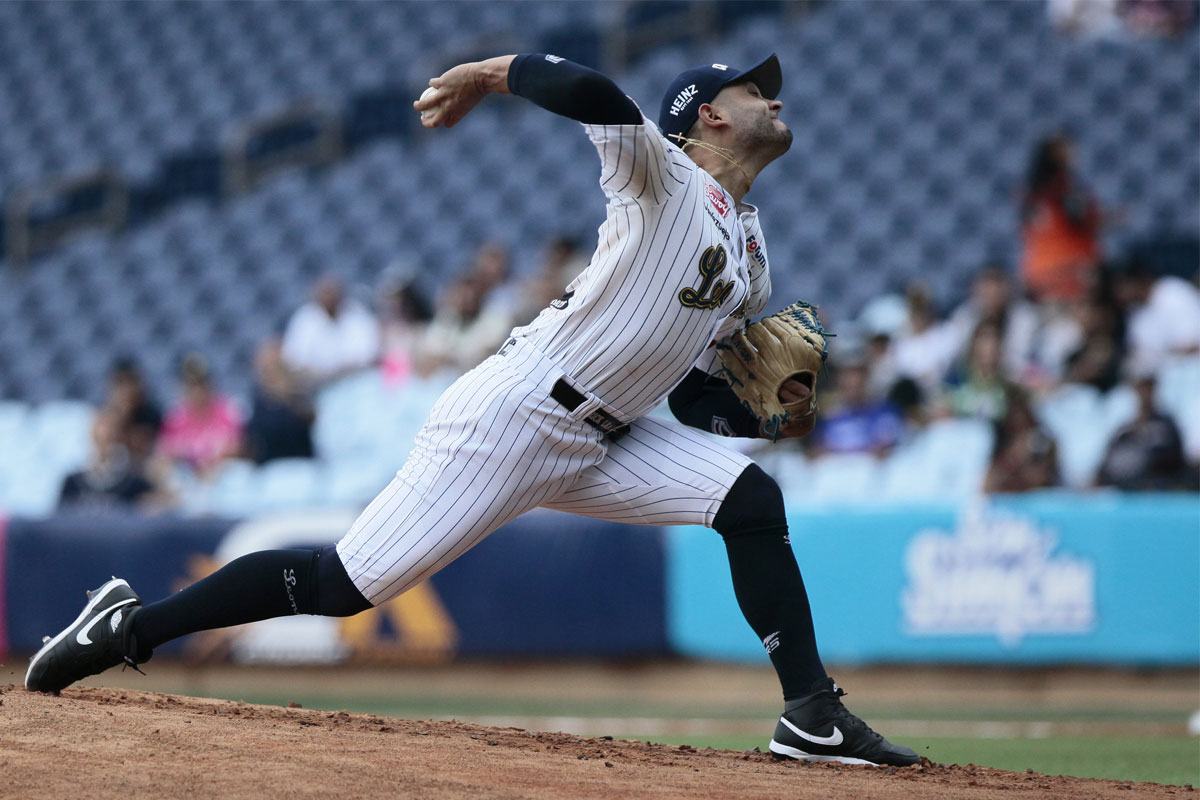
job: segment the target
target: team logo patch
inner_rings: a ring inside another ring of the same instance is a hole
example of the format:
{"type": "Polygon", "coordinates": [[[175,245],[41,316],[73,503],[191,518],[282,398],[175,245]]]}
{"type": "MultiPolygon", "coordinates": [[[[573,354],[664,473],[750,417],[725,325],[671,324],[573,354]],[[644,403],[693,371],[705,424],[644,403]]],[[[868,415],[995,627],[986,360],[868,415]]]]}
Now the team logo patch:
{"type": "Polygon", "coordinates": [[[730,205],[723,192],[712,184],[706,182],[706,196],[722,217],[727,217],[730,212],[730,205]]]}
{"type": "Polygon", "coordinates": [[[698,266],[702,281],[698,287],[688,287],[682,290],[678,296],[682,305],[689,308],[712,309],[720,307],[729,297],[735,287],[735,282],[717,279],[724,271],[727,264],[727,254],[723,245],[708,247],[701,257],[698,266]]]}

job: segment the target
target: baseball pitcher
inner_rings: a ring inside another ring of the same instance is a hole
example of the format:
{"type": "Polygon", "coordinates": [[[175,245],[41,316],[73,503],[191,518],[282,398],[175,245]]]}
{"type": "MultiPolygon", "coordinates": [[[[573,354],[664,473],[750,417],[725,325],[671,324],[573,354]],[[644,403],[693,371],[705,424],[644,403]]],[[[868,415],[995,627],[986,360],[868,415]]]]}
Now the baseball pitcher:
{"type": "Polygon", "coordinates": [[[296,613],[347,616],[384,602],[428,578],[506,522],[538,506],[625,523],[708,526],[724,538],[738,604],[778,672],[785,705],[769,747],[778,757],[894,765],[919,763],[913,750],[891,744],[845,708],[818,655],[809,601],[788,537],[783,499],[778,484],[748,458],[697,432],[775,439],[805,435],[814,423],[818,370],[825,355],[825,334],[811,308],[801,302],[756,324],[748,321],[763,310],[771,290],[767,249],[756,208],[743,201],[760,171],[788,151],[793,135],[780,116],[781,67],[773,54],[745,71],[718,62],[688,70],[671,80],[653,121],[606,76],[552,55],[527,54],[462,64],[435,78],[414,106],[426,128],[451,128],[488,94],[514,94],[581,123],[597,152],[607,211],[590,264],[534,321],[513,331],[501,350],[454,383],[435,404],[405,464],[336,545],[318,550],[263,551],[240,558],[175,595],[145,606],[125,581],[115,578],[93,592],[78,619],[33,656],[25,682],[30,690],[54,691],[117,664],[140,665],[155,647],[184,634],[296,613]],[[665,399],[681,425],[646,417],[665,399]]]}

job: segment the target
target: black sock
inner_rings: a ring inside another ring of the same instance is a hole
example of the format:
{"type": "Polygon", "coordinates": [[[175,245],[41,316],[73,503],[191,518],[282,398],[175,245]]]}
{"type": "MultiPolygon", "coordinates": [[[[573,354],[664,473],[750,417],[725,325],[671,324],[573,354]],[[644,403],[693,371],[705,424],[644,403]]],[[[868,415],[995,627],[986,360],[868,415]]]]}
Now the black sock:
{"type": "Polygon", "coordinates": [[[818,653],[809,600],[794,554],[786,537],[786,527],[775,530],[726,537],[726,544],[735,594],[741,611],[766,648],[779,677],[785,701],[811,694],[813,683],[827,677],[818,653]]]}
{"type": "Polygon", "coordinates": [[[318,550],[280,550],[256,552],[236,559],[216,572],[166,599],[140,607],[131,625],[138,649],[142,653],[185,634],[296,614],[320,614],[328,616],[349,616],[371,607],[348,577],[333,546],[318,550]]]}

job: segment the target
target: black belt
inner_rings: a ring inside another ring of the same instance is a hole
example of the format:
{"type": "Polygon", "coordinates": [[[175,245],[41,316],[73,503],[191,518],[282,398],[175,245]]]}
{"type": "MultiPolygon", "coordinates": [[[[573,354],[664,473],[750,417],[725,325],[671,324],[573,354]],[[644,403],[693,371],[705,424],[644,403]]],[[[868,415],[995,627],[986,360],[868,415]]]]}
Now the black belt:
{"type": "MultiPolygon", "coordinates": [[[[620,421],[602,409],[597,409],[586,417],[585,421],[604,434],[611,441],[615,441],[630,431],[630,426],[620,421]]],[[[586,400],[585,396],[570,385],[561,377],[554,385],[550,393],[551,397],[569,411],[574,411],[586,400]]]]}

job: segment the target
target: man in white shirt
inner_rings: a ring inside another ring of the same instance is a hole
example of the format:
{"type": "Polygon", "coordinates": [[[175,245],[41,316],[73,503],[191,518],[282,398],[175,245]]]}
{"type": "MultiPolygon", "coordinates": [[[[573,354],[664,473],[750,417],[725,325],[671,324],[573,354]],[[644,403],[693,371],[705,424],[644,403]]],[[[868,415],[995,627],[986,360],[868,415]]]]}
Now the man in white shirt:
{"type": "Polygon", "coordinates": [[[1156,371],[1177,357],[1200,354],[1200,292],[1194,284],[1174,276],[1156,277],[1144,266],[1134,266],[1120,276],[1118,282],[1118,298],[1128,311],[1127,328],[1128,357],[1131,363],[1156,371]]]}
{"type": "Polygon", "coordinates": [[[310,385],[316,388],[375,363],[379,353],[379,324],[369,310],[356,300],[346,297],[341,283],[335,276],[326,275],[317,282],[313,291],[313,299],[301,306],[290,318],[283,337],[282,354],[287,366],[301,373],[310,385]]]}

